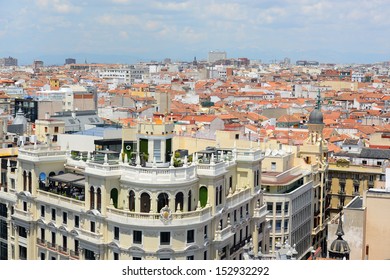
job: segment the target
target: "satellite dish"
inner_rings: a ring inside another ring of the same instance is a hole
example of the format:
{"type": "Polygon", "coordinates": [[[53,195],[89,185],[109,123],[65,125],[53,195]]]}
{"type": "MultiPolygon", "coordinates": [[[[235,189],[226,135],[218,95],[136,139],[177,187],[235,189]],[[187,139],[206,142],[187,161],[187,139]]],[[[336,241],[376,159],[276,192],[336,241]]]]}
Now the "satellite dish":
{"type": "Polygon", "coordinates": [[[271,154],[271,150],[270,149],[266,149],[265,154],[265,156],[269,156],[271,154]]]}
{"type": "Polygon", "coordinates": [[[131,150],[131,146],[129,145],[127,145],[126,148],[126,150],[130,151],[131,150]]]}
{"type": "Polygon", "coordinates": [[[276,156],[278,153],[278,151],[277,150],[273,150],[271,153],[272,156],[276,156]]]}

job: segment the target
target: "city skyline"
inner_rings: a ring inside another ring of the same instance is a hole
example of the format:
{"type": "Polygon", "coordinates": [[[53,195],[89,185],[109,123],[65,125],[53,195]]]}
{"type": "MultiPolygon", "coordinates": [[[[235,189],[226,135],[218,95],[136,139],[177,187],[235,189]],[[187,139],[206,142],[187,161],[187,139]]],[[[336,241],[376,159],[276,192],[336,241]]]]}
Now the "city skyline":
{"type": "Polygon", "coordinates": [[[93,1],[55,0],[51,1],[45,0],[2,2],[3,17],[0,21],[0,57],[12,56],[18,58],[20,65],[31,64],[34,59],[43,60],[45,65],[63,64],[66,57],[74,57],[80,62],[123,63],[133,63],[139,61],[161,60],[167,57],[177,60],[191,61],[195,55],[199,59],[206,59],[209,50],[222,50],[227,52],[228,57],[244,57],[261,60],[265,63],[289,57],[294,61],[302,59],[336,63],[371,63],[389,60],[389,51],[390,41],[384,35],[390,24],[388,14],[390,7],[385,1],[309,1],[305,0],[291,1],[230,1],[152,1],[140,2],[129,0],[103,0],[93,1]]]}

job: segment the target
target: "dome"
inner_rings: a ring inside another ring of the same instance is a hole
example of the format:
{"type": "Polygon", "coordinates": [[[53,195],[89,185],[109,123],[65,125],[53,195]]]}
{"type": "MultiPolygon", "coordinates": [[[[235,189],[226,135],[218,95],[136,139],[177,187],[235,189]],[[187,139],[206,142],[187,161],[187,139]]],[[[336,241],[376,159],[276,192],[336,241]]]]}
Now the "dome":
{"type": "Polygon", "coordinates": [[[310,114],[308,123],[311,124],[323,124],[323,115],[320,109],[314,109],[310,114]]]}
{"type": "Polygon", "coordinates": [[[336,232],[337,238],[332,242],[330,247],[328,251],[329,251],[329,257],[335,259],[341,259],[345,258],[349,260],[350,248],[347,242],[341,237],[345,234],[344,233],[342,225],[343,224],[342,217],[342,211],[340,214],[338,227],[336,232]]]}
{"type": "Polygon", "coordinates": [[[350,248],[347,242],[340,236],[332,242],[330,247],[329,249],[329,253],[331,253],[341,255],[346,255],[350,253],[350,248]]]}

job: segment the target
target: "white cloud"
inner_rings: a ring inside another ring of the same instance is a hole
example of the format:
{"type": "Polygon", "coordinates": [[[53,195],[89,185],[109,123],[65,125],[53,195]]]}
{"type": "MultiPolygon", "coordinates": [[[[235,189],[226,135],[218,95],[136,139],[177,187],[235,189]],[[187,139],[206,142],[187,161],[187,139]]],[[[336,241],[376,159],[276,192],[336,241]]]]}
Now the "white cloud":
{"type": "Polygon", "coordinates": [[[70,2],[71,1],[65,0],[36,0],[37,5],[42,9],[44,9],[63,14],[74,13],[78,13],[81,11],[81,7],[75,5],[70,2]]]}

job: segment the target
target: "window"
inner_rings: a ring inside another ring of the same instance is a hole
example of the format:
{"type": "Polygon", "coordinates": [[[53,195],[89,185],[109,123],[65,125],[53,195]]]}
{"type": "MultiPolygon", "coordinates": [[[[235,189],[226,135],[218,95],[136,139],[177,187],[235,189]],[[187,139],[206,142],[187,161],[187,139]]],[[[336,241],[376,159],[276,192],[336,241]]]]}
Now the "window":
{"type": "Polygon", "coordinates": [[[119,254],[116,252],[114,252],[113,256],[114,254],[114,260],[119,260],[119,254]]]}
{"type": "Polygon", "coordinates": [[[0,220],[0,238],[5,239],[3,240],[7,240],[8,236],[7,223],[8,222],[4,220],[0,220]]]}
{"type": "Polygon", "coordinates": [[[208,255],[206,250],[205,252],[204,250],[204,260],[207,260],[207,255],[208,255]]]}
{"type": "Polygon", "coordinates": [[[133,243],[138,244],[142,244],[142,231],[140,231],[134,230],[133,233],[133,243]]]}
{"type": "Polygon", "coordinates": [[[364,165],[367,165],[367,160],[362,160],[362,164],[364,165]]]}
{"type": "Polygon", "coordinates": [[[79,240],[74,240],[74,244],[75,252],[78,252],[79,250],[79,240]]]}
{"type": "Polygon", "coordinates": [[[136,260],[143,260],[139,257],[134,257],[131,259],[136,260]]]}
{"type": "Polygon", "coordinates": [[[204,239],[207,239],[208,237],[208,229],[207,225],[205,226],[204,227],[204,239]]]}
{"type": "Polygon", "coordinates": [[[54,127],[54,132],[57,133],[59,132],[59,127],[55,126],[57,127],[54,127]]]}
{"type": "Polygon", "coordinates": [[[271,170],[274,171],[276,170],[276,162],[271,162],[271,170]]]}
{"type": "Polygon", "coordinates": [[[56,233],[55,232],[51,232],[51,241],[53,248],[55,246],[56,242],[56,233]]]}
{"type": "Polygon", "coordinates": [[[170,232],[161,232],[160,235],[160,245],[170,245],[170,232]]]}
{"type": "Polygon", "coordinates": [[[67,224],[67,212],[63,212],[63,224],[67,224]]]}
{"type": "Polygon", "coordinates": [[[27,209],[27,202],[23,201],[23,211],[25,211],[26,213],[27,209]]]}
{"type": "Polygon", "coordinates": [[[52,221],[55,221],[56,219],[56,210],[55,209],[51,209],[51,217],[52,221]]]}
{"type": "Polygon", "coordinates": [[[271,202],[267,202],[267,211],[272,212],[273,212],[273,203],[271,202]]]}
{"type": "Polygon", "coordinates": [[[78,228],[79,228],[79,224],[80,220],[79,222],[79,216],[76,215],[75,218],[75,227],[78,228]]]}
{"type": "Polygon", "coordinates": [[[115,240],[119,240],[119,227],[114,227],[114,238],[115,240]]]}
{"type": "Polygon", "coordinates": [[[194,241],[194,230],[188,230],[187,233],[187,243],[193,243],[194,241]]]}
{"type": "Polygon", "coordinates": [[[186,259],[189,260],[194,260],[194,255],[190,255],[189,257],[188,255],[186,259]]]}
{"type": "Polygon", "coordinates": [[[19,231],[19,236],[25,238],[27,238],[27,232],[25,227],[20,226],[18,227],[19,231]]]}
{"type": "Polygon", "coordinates": [[[87,260],[95,260],[95,253],[93,251],[86,249],[84,250],[85,254],[84,252],[85,258],[87,260]]]}
{"type": "Polygon", "coordinates": [[[45,238],[45,229],[43,228],[40,229],[41,241],[44,242],[45,238]]]}
{"type": "Polygon", "coordinates": [[[91,221],[90,224],[90,230],[91,232],[95,232],[95,222],[91,221]]]}
{"type": "Polygon", "coordinates": [[[19,246],[19,259],[22,260],[26,260],[27,258],[27,248],[23,246],[19,246]]]}
{"type": "Polygon", "coordinates": [[[41,252],[40,254],[40,258],[41,260],[45,260],[45,253],[41,252]]]}
{"type": "Polygon", "coordinates": [[[6,204],[0,203],[0,216],[3,217],[7,217],[7,208],[6,204]]]}
{"type": "Polygon", "coordinates": [[[41,208],[41,217],[45,217],[45,206],[43,205],[42,204],[40,210],[41,208]]]}
{"type": "Polygon", "coordinates": [[[67,248],[67,236],[63,236],[63,248],[66,252],[67,248]]]}
{"type": "Polygon", "coordinates": [[[276,205],[276,213],[279,214],[281,213],[282,205],[282,203],[281,202],[277,202],[276,205]]]}

